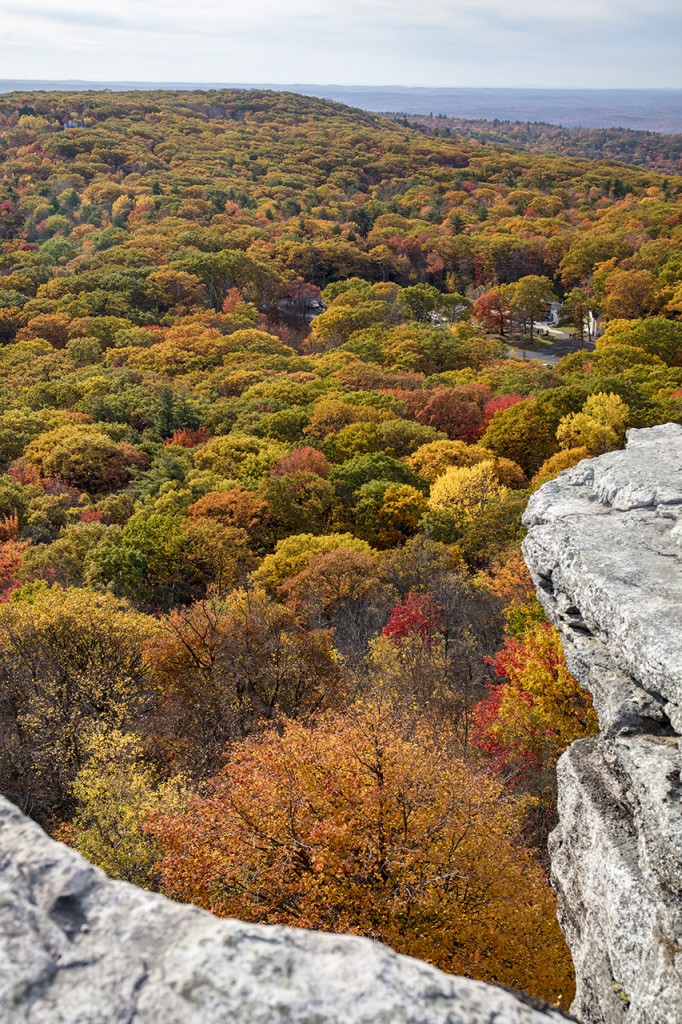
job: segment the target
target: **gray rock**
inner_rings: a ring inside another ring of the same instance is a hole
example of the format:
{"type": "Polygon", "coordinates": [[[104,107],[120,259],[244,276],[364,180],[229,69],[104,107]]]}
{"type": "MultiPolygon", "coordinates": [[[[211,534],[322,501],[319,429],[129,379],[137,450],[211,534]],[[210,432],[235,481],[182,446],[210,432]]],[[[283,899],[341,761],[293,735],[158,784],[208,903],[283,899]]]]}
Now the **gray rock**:
{"type": "Polygon", "coordinates": [[[6,800],[0,798],[0,1020],[5,1024],[407,1024],[561,1024],[562,1014],[498,987],[451,976],[366,939],[217,919],[209,914],[110,879],[70,849],[50,839],[6,800]]]}
{"type": "Polygon", "coordinates": [[[552,879],[559,898],[559,915],[576,965],[577,993],[572,1012],[587,1024],[678,1024],[682,1015],[682,642],[682,426],[670,425],[629,432],[627,449],[581,463],[544,486],[530,501],[525,518],[529,530],[523,550],[545,611],[560,629],[570,669],[591,693],[600,723],[600,735],[574,744],[559,761],[559,825],[551,837],[552,879]]]}

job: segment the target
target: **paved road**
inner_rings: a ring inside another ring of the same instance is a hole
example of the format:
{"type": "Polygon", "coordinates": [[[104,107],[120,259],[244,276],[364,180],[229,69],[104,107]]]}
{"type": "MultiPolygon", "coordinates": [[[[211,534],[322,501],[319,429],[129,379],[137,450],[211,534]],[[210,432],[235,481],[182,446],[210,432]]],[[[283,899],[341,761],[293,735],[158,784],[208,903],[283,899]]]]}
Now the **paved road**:
{"type": "Polygon", "coordinates": [[[542,352],[535,350],[528,350],[513,346],[509,346],[508,350],[511,357],[519,359],[538,361],[544,364],[555,365],[565,353],[557,354],[548,349],[542,352]]]}
{"type": "Polygon", "coordinates": [[[554,327],[550,327],[545,323],[534,323],[534,332],[544,340],[552,341],[550,345],[544,350],[526,349],[520,346],[509,345],[509,352],[512,357],[520,359],[538,361],[545,364],[554,365],[565,355],[580,348],[580,344],[577,338],[570,334],[554,327]]]}

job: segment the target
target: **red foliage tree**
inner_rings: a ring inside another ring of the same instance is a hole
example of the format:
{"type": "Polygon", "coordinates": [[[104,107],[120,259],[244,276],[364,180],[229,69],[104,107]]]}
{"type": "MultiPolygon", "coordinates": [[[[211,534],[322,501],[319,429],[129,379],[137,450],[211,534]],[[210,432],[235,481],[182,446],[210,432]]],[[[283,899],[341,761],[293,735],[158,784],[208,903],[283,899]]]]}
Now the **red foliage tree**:
{"type": "Polygon", "coordinates": [[[276,477],[288,476],[300,472],[311,473],[326,479],[331,469],[330,464],[324,454],[312,446],[302,446],[293,450],[290,454],[282,458],[271,467],[270,474],[276,477]]]}
{"type": "Polygon", "coordinates": [[[552,800],[555,781],[554,770],[558,757],[570,743],[595,731],[597,722],[589,694],[582,690],[568,670],[564,653],[557,631],[548,623],[530,620],[520,635],[507,637],[501,651],[489,661],[498,677],[505,680],[503,684],[490,685],[488,697],[476,707],[474,717],[475,744],[491,756],[496,766],[518,785],[548,791],[552,800]]]}
{"type": "Polygon", "coordinates": [[[427,400],[419,410],[415,412],[415,417],[419,422],[444,432],[450,439],[471,441],[479,437],[483,430],[484,404],[492,399],[491,393],[484,385],[468,384],[450,388],[438,388],[427,394],[427,400]]]}
{"type": "Polygon", "coordinates": [[[177,429],[172,436],[164,441],[164,445],[169,446],[173,445],[187,448],[193,448],[205,443],[209,437],[209,432],[204,426],[196,429],[186,428],[177,429]]]}
{"type": "Polygon", "coordinates": [[[17,484],[21,486],[36,485],[41,485],[41,479],[40,474],[37,468],[22,457],[11,462],[7,470],[7,475],[17,484]]]}
{"type": "Polygon", "coordinates": [[[496,412],[505,410],[523,400],[524,396],[517,394],[512,394],[508,395],[499,395],[492,398],[485,403],[483,410],[483,417],[480,429],[480,434],[483,434],[496,412]]]}
{"type": "Polygon", "coordinates": [[[392,611],[389,619],[382,632],[382,636],[395,642],[400,642],[407,638],[419,637],[425,640],[432,638],[443,631],[443,608],[430,594],[410,592],[404,601],[396,605],[392,611]]]}
{"type": "Polygon", "coordinates": [[[0,519],[0,600],[7,600],[9,595],[14,588],[19,585],[19,575],[23,564],[24,554],[30,542],[18,540],[19,532],[19,524],[18,515],[15,513],[0,519]]]}
{"type": "Polygon", "coordinates": [[[496,288],[481,295],[474,303],[472,312],[475,319],[485,329],[503,336],[509,325],[509,306],[501,290],[496,288]]]}

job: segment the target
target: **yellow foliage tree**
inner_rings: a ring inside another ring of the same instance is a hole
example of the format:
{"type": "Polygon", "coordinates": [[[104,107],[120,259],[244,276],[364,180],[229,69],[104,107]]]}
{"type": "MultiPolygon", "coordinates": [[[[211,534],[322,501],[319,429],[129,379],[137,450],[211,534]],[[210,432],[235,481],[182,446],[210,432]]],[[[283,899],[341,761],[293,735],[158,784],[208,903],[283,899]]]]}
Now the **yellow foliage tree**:
{"type": "Polygon", "coordinates": [[[432,508],[450,511],[466,519],[483,510],[493,499],[503,497],[507,490],[500,484],[494,460],[487,460],[473,466],[452,467],[434,481],[431,487],[429,503],[432,508]]]}
{"type": "MultiPolygon", "coordinates": [[[[451,467],[473,466],[485,461],[491,461],[491,452],[484,448],[458,440],[442,440],[421,445],[410,457],[405,460],[412,470],[431,483],[441,476],[451,467]]],[[[501,457],[493,458],[500,483],[511,488],[524,488],[528,482],[522,469],[515,461],[501,457]]]]}
{"type": "Polygon", "coordinates": [[[539,487],[544,483],[555,478],[562,472],[576,465],[583,459],[590,458],[592,452],[585,446],[564,449],[549,458],[542,464],[532,480],[534,487],[539,487]]]}
{"type": "Polygon", "coordinates": [[[400,543],[417,531],[421,517],[428,507],[428,502],[424,495],[414,487],[407,485],[395,485],[388,488],[384,494],[382,503],[378,511],[376,523],[377,529],[377,545],[385,549],[400,543]]]}
{"type": "Polygon", "coordinates": [[[144,826],[146,819],[157,812],[176,813],[182,809],[184,796],[184,779],[180,775],[166,781],[159,781],[150,767],[144,762],[142,744],[138,736],[116,730],[106,732],[94,731],[86,742],[87,762],[79,772],[70,789],[78,802],[78,808],[72,820],[57,831],[57,837],[70,845],[112,877],[125,880],[144,888],[154,887],[157,881],[154,867],[161,851],[159,844],[144,826]]]}
{"type": "Polygon", "coordinates": [[[568,414],[562,418],[557,429],[557,439],[563,449],[586,448],[591,455],[597,455],[617,448],[623,443],[625,429],[629,415],[629,408],[617,394],[600,392],[589,397],[580,412],[568,414]]]}
{"type": "Polygon", "coordinates": [[[454,466],[472,466],[484,461],[490,460],[490,452],[475,445],[470,445],[460,440],[439,440],[422,445],[410,456],[405,460],[412,470],[423,478],[432,483],[448,469],[454,466]]]}
{"type": "Polygon", "coordinates": [[[3,744],[0,750],[0,775],[3,791],[22,804],[30,791],[34,814],[50,813],[68,801],[68,785],[87,759],[84,742],[93,727],[125,728],[153,702],[142,646],[157,629],[155,619],[137,613],[112,595],[81,588],[49,587],[42,583],[29,585],[10,604],[0,604],[0,671],[2,675],[4,700],[0,710],[3,744]]]}

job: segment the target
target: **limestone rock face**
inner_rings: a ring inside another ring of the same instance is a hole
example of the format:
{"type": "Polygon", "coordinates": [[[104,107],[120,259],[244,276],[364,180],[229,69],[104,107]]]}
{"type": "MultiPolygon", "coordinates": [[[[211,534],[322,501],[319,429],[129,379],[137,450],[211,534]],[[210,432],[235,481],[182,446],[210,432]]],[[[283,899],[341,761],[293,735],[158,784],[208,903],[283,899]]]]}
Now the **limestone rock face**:
{"type": "Polygon", "coordinates": [[[572,1010],[586,1024],[679,1024],[682,1020],[682,701],[682,426],[670,425],[629,432],[627,449],[583,462],[542,487],[529,504],[524,521],[529,528],[523,551],[546,613],[559,628],[571,671],[591,693],[600,723],[600,735],[574,744],[559,760],[559,825],[550,839],[553,883],[559,897],[559,914],[577,969],[577,994],[572,1010]]]}
{"type": "Polygon", "coordinates": [[[564,1018],[557,1012],[496,987],[448,975],[366,939],[226,921],[106,877],[70,849],[52,840],[4,799],[0,798],[0,1020],[5,1024],[407,1024],[559,1024],[564,1018]]]}

